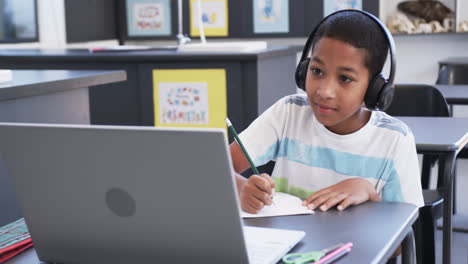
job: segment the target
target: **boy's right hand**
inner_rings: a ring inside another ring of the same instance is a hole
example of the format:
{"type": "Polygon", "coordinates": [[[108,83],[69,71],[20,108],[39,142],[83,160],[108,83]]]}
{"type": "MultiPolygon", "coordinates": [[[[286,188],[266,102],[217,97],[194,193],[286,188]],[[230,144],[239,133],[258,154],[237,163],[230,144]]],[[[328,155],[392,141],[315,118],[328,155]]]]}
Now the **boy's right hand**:
{"type": "Polygon", "coordinates": [[[262,174],[260,175],[252,175],[243,185],[240,192],[240,198],[241,208],[245,211],[249,213],[255,214],[259,212],[265,205],[272,205],[272,196],[275,186],[274,182],[268,174],[262,174]]]}

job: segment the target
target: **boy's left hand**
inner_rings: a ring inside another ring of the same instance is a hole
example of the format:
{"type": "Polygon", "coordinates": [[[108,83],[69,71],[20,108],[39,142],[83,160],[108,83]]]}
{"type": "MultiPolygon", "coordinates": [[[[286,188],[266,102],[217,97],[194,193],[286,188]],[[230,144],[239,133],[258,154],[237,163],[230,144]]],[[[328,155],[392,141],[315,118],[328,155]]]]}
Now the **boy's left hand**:
{"type": "Polygon", "coordinates": [[[352,178],[350,179],[344,180],[336,184],[313,193],[303,202],[303,206],[307,206],[311,209],[320,208],[320,210],[325,211],[336,205],[338,210],[344,210],[349,206],[363,203],[369,200],[376,201],[380,201],[380,197],[374,189],[370,182],[361,178],[352,178]]]}

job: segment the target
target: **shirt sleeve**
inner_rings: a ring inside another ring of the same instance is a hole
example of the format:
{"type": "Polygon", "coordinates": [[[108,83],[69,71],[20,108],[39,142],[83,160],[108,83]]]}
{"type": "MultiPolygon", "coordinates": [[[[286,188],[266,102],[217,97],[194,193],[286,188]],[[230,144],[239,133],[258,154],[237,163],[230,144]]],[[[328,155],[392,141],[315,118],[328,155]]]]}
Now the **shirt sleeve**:
{"type": "Polygon", "coordinates": [[[397,146],[396,155],[394,159],[395,168],[399,177],[401,193],[403,197],[403,201],[409,203],[413,204],[419,207],[424,206],[424,201],[422,193],[421,180],[419,165],[419,161],[417,155],[415,142],[413,134],[412,134],[409,129],[409,133],[402,139],[400,144],[397,146]]]}
{"type": "Polygon", "coordinates": [[[280,141],[284,130],[286,117],[289,110],[286,103],[287,97],[285,97],[278,101],[266,110],[247,127],[239,136],[246,150],[254,162],[255,166],[261,166],[271,160],[276,160],[278,153],[280,141]]]}

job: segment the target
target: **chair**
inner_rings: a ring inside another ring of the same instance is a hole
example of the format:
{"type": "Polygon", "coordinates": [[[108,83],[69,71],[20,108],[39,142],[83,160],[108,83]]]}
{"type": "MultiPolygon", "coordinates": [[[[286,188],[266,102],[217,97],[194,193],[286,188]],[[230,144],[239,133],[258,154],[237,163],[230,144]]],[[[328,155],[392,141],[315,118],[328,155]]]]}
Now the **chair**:
{"type": "MultiPolygon", "coordinates": [[[[435,240],[436,220],[442,217],[443,209],[443,194],[439,189],[429,190],[430,171],[432,166],[437,160],[437,156],[431,155],[424,155],[421,173],[421,180],[425,205],[419,211],[419,219],[413,226],[415,234],[416,244],[416,248],[418,263],[435,263],[435,240]]],[[[444,97],[437,88],[429,85],[417,84],[399,84],[395,86],[395,94],[391,105],[386,111],[389,115],[396,116],[416,116],[449,117],[450,113],[448,105],[444,97]]],[[[440,176],[437,185],[438,188],[444,185],[440,176]]],[[[443,164],[439,164],[439,175],[441,175],[443,164]]]]}
{"type": "Polygon", "coordinates": [[[393,116],[416,116],[439,117],[446,117],[450,116],[448,105],[442,94],[434,86],[422,84],[397,84],[395,87],[395,94],[392,103],[385,112],[393,116]]]}

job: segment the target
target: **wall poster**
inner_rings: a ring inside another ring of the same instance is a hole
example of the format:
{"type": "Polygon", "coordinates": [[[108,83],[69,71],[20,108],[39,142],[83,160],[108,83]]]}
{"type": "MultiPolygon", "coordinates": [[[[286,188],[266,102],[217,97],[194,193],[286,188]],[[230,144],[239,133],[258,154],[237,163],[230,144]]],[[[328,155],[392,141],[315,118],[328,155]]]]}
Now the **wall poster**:
{"type": "Polygon", "coordinates": [[[183,126],[192,127],[211,127],[226,128],[224,119],[227,115],[226,74],[225,69],[163,69],[159,70],[155,69],[153,72],[153,84],[154,124],[157,126],[172,126],[179,127],[183,126]]]}
{"type": "Polygon", "coordinates": [[[289,0],[253,0],[254,33],[289,33],[289,0]]]}
{"type": "Polygon", "coordinates": [[[199,12],[198,5],[199,1],[201,1],[201,18],[204,28],[205,36],[228,36],[228,0],[195,0],[190,0],[190,36],[200,36],[199,21],[199,12]]]}
{"type": "Polygon", "coordinates": [[[127,31],[129,37],[140,36],[167,36],[171,35],[171,13],[169,0],[126,0],[127,31]]]}
{"type": "Polygon", "coordinates": [[[326,16],[336,11],[344,9],[355,9],[362,10],[362,0],[323,0],[324,12],[324,16],[326,16]]]}

